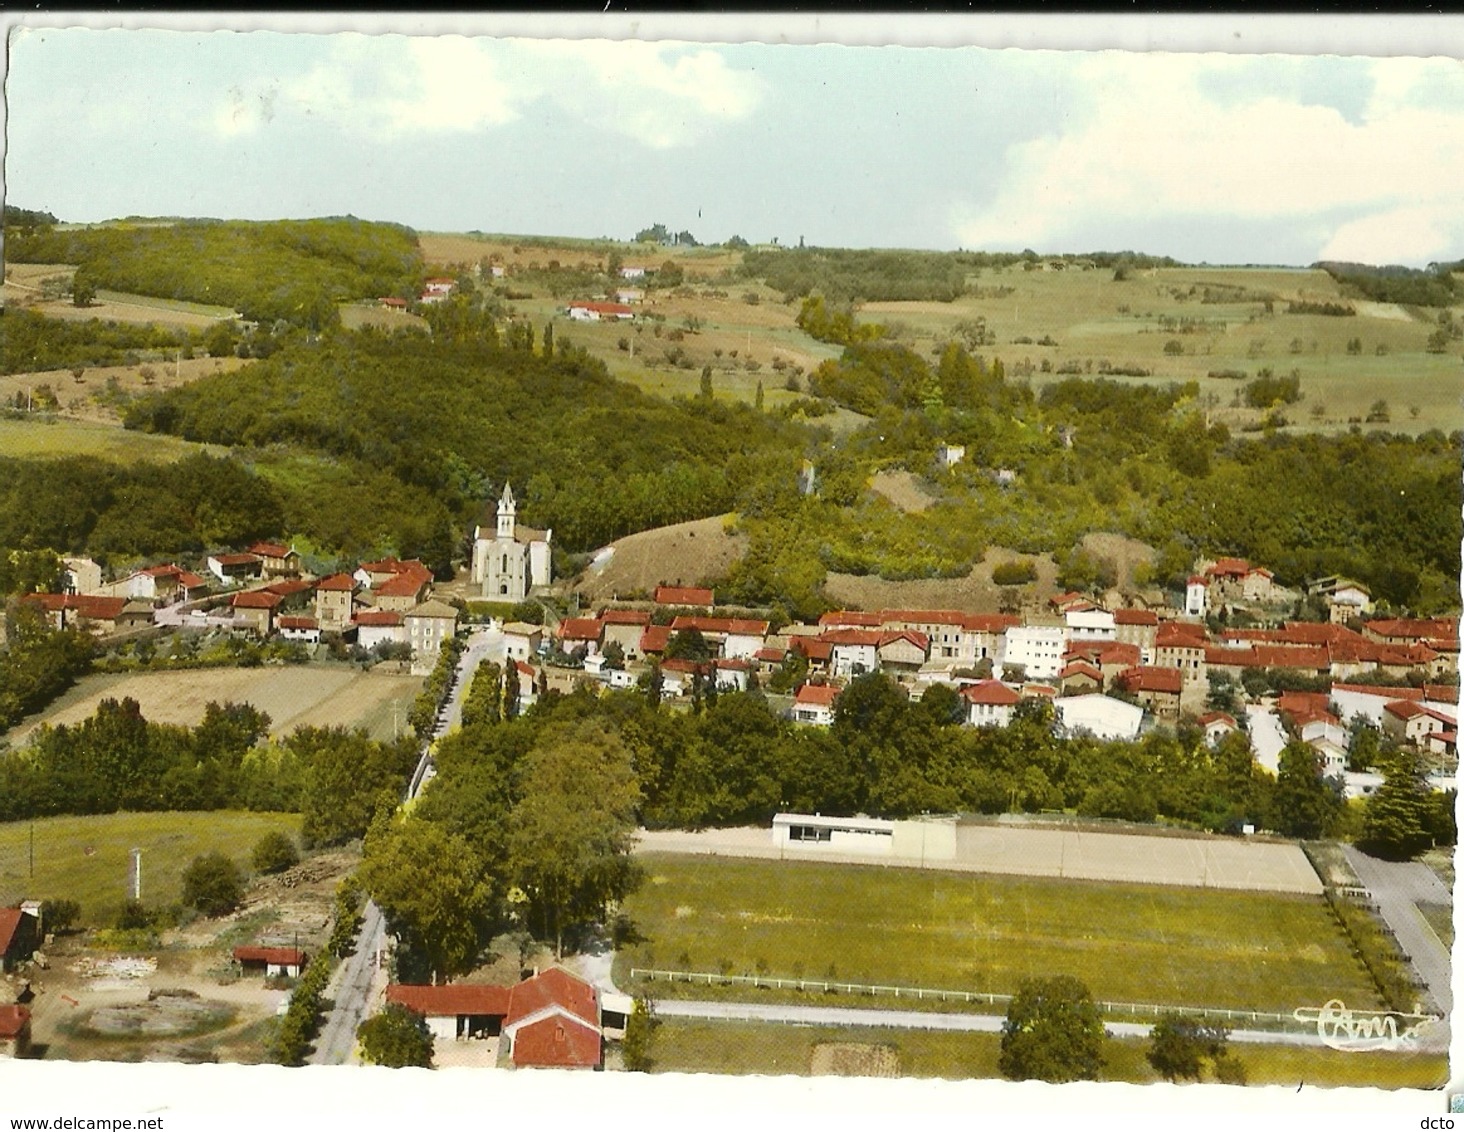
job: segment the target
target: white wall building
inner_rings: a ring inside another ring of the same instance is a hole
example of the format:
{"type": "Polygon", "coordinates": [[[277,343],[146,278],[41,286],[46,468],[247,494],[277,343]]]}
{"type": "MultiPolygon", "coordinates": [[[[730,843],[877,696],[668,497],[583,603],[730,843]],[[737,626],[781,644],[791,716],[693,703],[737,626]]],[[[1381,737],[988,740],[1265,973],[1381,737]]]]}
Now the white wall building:
{"type": "Polygon", "coordinates": [[[1004,677],[1006,666],[1023,665],[1027,679],[1057,679],[1062,669],[1067,639],[1067,626],[1022,625],[1009,628],[1004,635],[1005,646],[1001,661],[1004,677]]]}
{"type": "Polygon", "coordinates": [[[1103,609],[1070,610],[1064,615],[1069,638],[1073,640],[1092,640],[1105,641],[1117,639],[1117,628],[1113,613],[1103,609]]]}
{"type": "Polygon", "coordinates": [[[540,532],[518,527],[516,520],[516,504],[510,485],[506,484],[496,510],[496,523],[491,533],[482,522],[476,527],[471,577],[473,582],[482,586],[482,595],[491,600],[513,602],[522,601],[531,590],[550,581],[552,531],[540,532]]]}
{"type": "Polygon", "coordinates": [[[1084,729],[1101,740],[1131,740],[1139,734],[1144,712],[1142,707],[1101,694],[1058,697],[1054,702],[1062,727],[1070,734],[1084,729]]]}

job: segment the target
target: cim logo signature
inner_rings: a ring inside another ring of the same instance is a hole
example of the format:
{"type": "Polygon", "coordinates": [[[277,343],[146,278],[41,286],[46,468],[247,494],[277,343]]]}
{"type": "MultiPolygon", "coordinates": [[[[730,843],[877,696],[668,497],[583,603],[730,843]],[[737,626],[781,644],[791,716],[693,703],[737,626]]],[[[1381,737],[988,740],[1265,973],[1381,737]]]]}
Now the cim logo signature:
{"type": "Polygon", "coordinates": [[[1410,1048],[1417,1043],[1420,1029],[1441,1019],[1436,1015],[1404,1014],[1396,1012],[1352,1011],[1339,999],[1332,999],[1320,1008],[1302,1007],[1295,1010],[1292,1015],[1298,1021],[1316,1026],[1319,1037],[1327,1047],[1343,1051],[1394,1050],[1410,1048]],[[1405,1023],[1400,1031],[1400,1021],[1405,1023]]]}

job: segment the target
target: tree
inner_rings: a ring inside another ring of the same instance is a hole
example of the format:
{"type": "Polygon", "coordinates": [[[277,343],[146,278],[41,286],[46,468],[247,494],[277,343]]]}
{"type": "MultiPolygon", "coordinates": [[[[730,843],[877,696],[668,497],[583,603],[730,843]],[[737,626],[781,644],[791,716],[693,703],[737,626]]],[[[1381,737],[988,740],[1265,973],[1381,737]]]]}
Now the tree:
{"type": "Polygon", "coordinates": [[[680,286],[684,280],[684,272],[681,266],[672,260],[667,260],[656,270],[655,279],[658,285],[670,288],[680,286]]]}
{"type": "Polygon", "coordinates": [[[182,874],[182,901],[185,906],[195,908],[206,916],[215,917],[225,915],[237,908],[243,897],[244,877],[237,865],[221,851],[215,850],[208,854],[195,857],[182,874]]]}
{"type": "Polygon", "coordinates": [[[632,1010],[627,1022],[622,1043],[622,1057],[624,1069],[633,1072],[648,1072],[655,1064],[650,1054],[655,1034],[660,1024],[651,1001],[643,997],[635,999],[632,1010]]]}
{"type": "Polygon", "coordinates": [[[264,874],[280,873],[299,862],[299,853],[292,839],[281,831],[271,831],[260,838],[253,848],[251,859],[251,863],[255,871],[264,874]]]}
{"type": "Polygon", "coordinates": [[[1146,1056],[1151,1065],[1169,1082],[1187,1078],[1200,1081],[1206,1060],[1217,1067],[1225,1056],[1229,1031],[1224,1027],[1206,1025],[1200,1018],[1178,1014],[1164,1014],[1151,1030],[1151,1044],[1146,1056]]]}
{"type": "Polygon", "coordinates": [[[423,1016],[398,1003],[390,1003],[385,1009],[360,1024],[356,1032],[363,1058],[372,1064],[393,1068],[412,1067],[431,1068],[434,1051],[434,1039],[423,1016]]]}
{"type": "Polygon", "coordinates": [[[1002,1031],[999,1065],[1002,1074],[1012,1080],[1037,1079],[1055,1083],[1097,1079],[1103,1067],[1103,1047],[1106,1035],[1098,1010],[1086,985],[1071,976],[1060,976],[1048,979],[1023,980],[1010,1005],[1002,1031]]]}
{"type": "Polygon", "coordinates": [[[700,395],[703,401],[711,401],[713,396],[712,370],[710,365],[705,365],[702,370],[701,374],[700,389],[700,395]]]}
{"type": "Polygon", "coordinates": [[[63,934],[71,930],[80,919],[80,906],[77,901],[68,899],[46,900],[42,902],[42,920],[45,931],[49,933],[63,934]]]}
{"type": "Polygon", "coordinates": [[[95,299],[97,288],[90,272],[83,268],[78,268],[73,277],[71,285],[72,304],[77,307],[89,307],[95,299]]]}
{"type": "Polygon", "coordinates": [[[712,654],[711,648],[700,631],[693,626],[679,631],[669,639],[663,654],[668,659],[683,659],[698,662],[710,661],[712,654]]]}
{"type": "Polygon", "coordinates": [[[626,896],[638,878],[630,853],[640,793],[630,754],[619,737],[597,720],[583,720],[574,724],[548,725],[522,763],[522,792],[509,817],[509,858],[515,882],[529,898],[529,913],[544,938],[553,938],[557,957],[563,957],[565,930],[602,917],[608,904],[626,896]]]}
{"type": "Polygon", "coordinates": [[[440,825],[417,816],[392,817],[384,808],[367,835],[359,877],[362,887],[383,912],[389,927],[411,959],[421,964],[434,982],[470,971],[488,934],[495,908],[494,880],[481,857],[465,839],[449,832],[440,825]]]}
{"type": "Polygon", "coordinates": [[[635,238],[636,242],[651,242],[663,244],[671,242],[671,234],[663,223],[656,223],[637,232],[635,238]]]}
{"type": "Polygon", "coordinates": [[[1433,845],[1430,829],[1430,790],[1420,761],[1409,752],[1399,751],[1385,764],[1385,780],[1365,802],[1362,831],[1357,843],[1364,852],[1389,860],[1410,860],[1433,845]]]}
{"type": "Polygon", "coordinates": [[[756,410],[761,411],[764,409],[764,401],[765,397],[763,384],[760,378],[756,387],[754,402],[754,406],[756,410]]]}
{"type": "Polygon", "coordinates": [[[1343,813],[1342,796],[1335,783],[1323,777],[1321,755],[1307,744],[1293,741],[1283,748],[1279,755],[1275,802],[1278,829],[1285,835],[1305,839],[1314,839],[1327,836],[1343,813]]]}

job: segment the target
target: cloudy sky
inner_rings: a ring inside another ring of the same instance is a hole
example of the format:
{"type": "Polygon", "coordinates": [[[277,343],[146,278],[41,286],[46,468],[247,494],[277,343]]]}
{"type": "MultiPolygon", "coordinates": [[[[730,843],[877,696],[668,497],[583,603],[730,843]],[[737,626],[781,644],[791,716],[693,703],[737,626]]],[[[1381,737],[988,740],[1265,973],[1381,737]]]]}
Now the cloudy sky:
{"type": "Polygon", "coordinates": [[[28,28],[14,31],[7,80],[6,200],[80,222],[132,214],[272,218],[350,213],[429,229],[626,237],[656,221],[711,242],[731,237],[824,245],[1063,251],[1135,249],[1192,261],[1306,263],[1325,258],[1416,264],[1464,257],[1464,64],[1457,59],[1027,50],[832,44],[716,42],[691,22],[682,41],[28,28]]]}

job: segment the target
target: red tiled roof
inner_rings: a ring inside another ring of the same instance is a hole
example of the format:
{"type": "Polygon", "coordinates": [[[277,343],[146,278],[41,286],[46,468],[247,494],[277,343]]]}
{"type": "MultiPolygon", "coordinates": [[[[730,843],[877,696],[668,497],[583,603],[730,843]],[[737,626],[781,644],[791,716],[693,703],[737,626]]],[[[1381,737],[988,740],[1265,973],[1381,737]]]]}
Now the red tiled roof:
{"type": "Polygon", "coordinates": [[[16,931],[23,916],[28,915],[23,910],[17,907],[11,908],[0,908],[0,956],[3,956],[10,947],[16,931]]]}
{"type": "Polygon", "coordinates": [[[523,661],[515,660],[515,668],[520,675],[525,675],[533,678],[537,676],[537,671],[529,664],[523,661]]]}
{"type": "Polygon", "coordinates": [[[645,626],[650,623],[650,612],[634,610],[613,610],[607,609],[600,612],[599,619],[607,625],[634,625],[645,626]]]}
{"type": "Polygon", "coordinates": [[[1059,609],[1066,605],[1089,601],[1087,595],[1074,591],[1068,591],[1054,597],[1049,600],[1050,605],[1059,609]]]}
{"type": "Polygon", "coordinates": [[[368,610],[359,610],[355,615],[354,620],[358,626],[379,627],[393,627],[405,624],[403,612],[391,610],[368,610]]]}
{"type": "Polygon", "coordinates": [[[1058,690],[1051,685],[1039,683],[1025,683],[1022,689],[1022,696],[1027,697],[1038,697],[1055,698],[1058,690]]]}
{"type": "Polygon", "coordinates": [[[817,640],[833,647],[842,646],[859,646],[876,647],[881,643],[883,635],[879,630],[848,628],[829,630],[820,634],[817,640]]]}
{"type": "Polygon", "coordinates": [[[1221,558],[1206,570],[1206,574],[1212,577],[1243,577],[1252,570],[1247,560],[1240,558],[1221,558]]]}
{"type": "Polygon", "coordinates": [[[1000,706],[1012,706],[1020,702],[1021,695],[998,680],[984,680],[973,684],[968,684],[961,689],[962,697],[972,704],[984,704],[1000,706]]]}
{"type": "Polygon", "coordinates": [[[273,593],[285,597],[308,591],[313,588],[313,583],[304,579],[286,579],[269,584],[262,588],[264,592],[273,593]]]}
{"type": "Polygon", "coordinates": [[[20,1036],[32,1016],[30,1010],[27,1006],[16,1004],[0,1005],[0,1039],[7,1040],[12,1040],[20,1036]]]}
{"type": "MultiPolygon", "coordinates": [[[[1407,700],[1420,701],[1426,698],[1441,698],[1426,695],[1426,688],[1398,687],[1357,684],[1334,682],[1332,686],[1332,692],[1343,691],[1392,700],[1407,700]]],[[[1457,699],[1457,689],[1445,689],[1438,686],[1432,686],[1437,690],[1447,690],[1450,694],[1442,698],[1457,699]]]]}
{"type": "Polygon", "coordinates": [[[1280,711],[1295,713],[1305,713],[1324,712],[1328,711],[1329,694],[1322,692],[1285,691],[1279,696],[1276,707],[1280,711]]]}
{"type": "Polygon", "coordinates": [[[1246,667],[1256,667],[1259,663],[1254,646],[1246,647],[1224,646],[1209,646],[1205,648],[1206,664],[1213,666],[1246,667]]]}
{"type": "Polygon", "coordinates": [[[374,592],[380,596],[395,597],[414,597],[420,593],[422,589],[432,582],[431,572],[409,569],[394,574],[374,587],[374,592]]]}
{"type": "Polygon", "coordinates": [[[694,606],[713,606],[713,590],[706,588],[666,586],[657,586],[654,599],[656,604],[694,606]]]}
{"type": "Polygon", "coordinates": [[[354,591],[359,585],[350,574],[340,573],[320,580],[315,585],[316,590],[331,591],[354,591]]]}
{"type": "Polygon", "coordinates": [[[149,567],[139,570],[136,574],[157,578],[175,577],[182,572],[180,567],[172,564],[167,564],[149,567]]]}
{"type": "Polygon", "coordinates": [[[557,636],[562,641],[568,640],[581,641],[599,641],[603,631],[603,625],[601,621],[593,618],[567,618],[560,621],[557,630],[557,636]]]}
{"type": "Polygon", "coordinates": [[[1211,723],[1223,722],[1232,729],[1237,729],[1236,719],[1228,713],[1217,711],[1211,711],[1198,717],[1197,722],[1201,727],[1208,727],[1211,723]]]}
{"type": "Polygon", "coordinates": [[[512,1041],[511,1058],[516,1068],[593,1068],[601,1065],[602,1039],[598,1027],[592,1029],[567,1021],[561,1017],[551,1015],[539,1021],[525,1025],[516,1032],[512,1041]]]}
{"type": "Polygon", "coordinates": [[[569,305],[569,309],[582,309],[589,310],[602,314],[634,314],[633,310],[624,304],[604,302],[573,301],[569,305]]]}
{"type": "Polygon", "coordinates": [[[753,658],[761,662],[780,663],[785,659],[786,654],[785,650],[768,647],[764,647],[756,651],[753,658]]]}
{"type": "Polygon", "coordinates": [[[1158,629],[1156,636],[1156,648],[1203,648],[1208,642],[1208,636],[1203,626],[1194,623],[1175,621],[1165,621],[1158,629]]]}
{"type": "Polygon", "coordinates": [[[877,646],[881,649],[900,640],[907,641],[922,652],[928,652],[930,641],[928,634],[912,629],[904,629],[900,630],[887,631],[880,634],[877,646]]]}
{"type": "Polygon", "coordinates": [[[235,608],[260,609],[272,609],[279,605],[283,599],[280,594],[262,590],[237,593],[233,597],[230,604],[235,608]]]}
{"type": "Polygon", "coordinates": [[[233,958],[240,962],[261,962],[288,965],[303,965],[306,957],[305,952],[294,947],[267,947],[246,945],[233,948],[233,958]]]}
{"type": "Polygon", "coordinates": [[[289,556],[292,552],[291,548],[282,544],[270,542],[257,542],[248,548],[249,553],[263,557],[283,559],[289,556]]]}
{"type": "Polygon", "coordinates": [[[640,639],[639,646],[641,653],[658,653],[664,651],[670,641],[671,631],[669,626],[652,625],[645,628],[640,639]]]}
{"type": "Polygon", "coordinates": [[[1061,671],[1060,678],[1066,680],[1078,675],[1084,675],[1101,682],[1102,674],[1100,670],[1086,660],[1078,659],[1068,663],[1061,671]]]}
{"type": "Polygon", "coordinates": [[[599,1016],[597,996],[593,986],[558,967],[550,967],[532,978],[522,981],[512,988],[510,1007],[505,1023],[510,1026],[548,1007],[556,1007],[598,1028],[599,1016]]]}
{"type": "Polygon", "coordinates": [[[1290,668],[1324,670],[1330,669],[1331,660],[1327,647],[1316,646],[1259,644],[1254,647],[1258,665],[1267,668],[1290,668]]]}
{"type": "Polygon", "coordinates": [[[670,626],[673,632],[694,629],[702,633],[713,633],[761,636],[766,636],[770,622],[757,620],[683,615],[675,618],[670,626]]]}
{"type": "Polygon", "coordinates": [[[731,658],[729,659],[714,659],[712,662],[713,667],[717,669],[733,670],[738,671],[750,671],[752,666],[750,661],[738,658],[731,658]]]}
{"type": "Polygon", "coordinates": [[[1201,575],[1190,575],[1187,579],[1187,585],[1191,586],[1195,585],[1208,586],[1208,579],[1201,575]]]}
{"type": "Polygon", "coordinates": [[[832,645],[826,641],[818,639],[803,637],[794,637],[790,643],[791,650],[799,653],[809,660],[826,661],[830,659],[832,651],[832,645]]]}
{"type": "Polygon", "coordinates": [[[1130,691],[1148,691],[1180,695],[1182,688],[1182,672],[1176,668],[1149,666],[1137,666],[1122,673],[1119,678],[1124,687],[1130,691]]]}
{"type": "Polygon", "coordinates": [[[193,589],[202,587],[207,585],[206,579],[197,574],[188,571],[180,570],[177,576],[180,584],[187,589],[193,589]]]}
{"type": "Polygon", "coordinates": [[[279,628],[289,630],[309,630],[318,629],[318,623],[315,618],[306,616],[287,616],[280,616],[276,622],[279,628]]]}
{"type": "Polygon", "coordinates": [[[1114,610],[1113,616],[1116,625],[1134,625],[1157,626],[1159,622],[1157,613],[1150,610],[1126,609],[1114,610]]]}
{"type": "Polygon", "coordinates": [[[918,625],[923,624],[946,624],[954,626],[963,626],[970,615],[954,610],[881,610],[882,625],[895,624],[918,625]]]}
{"type": "Polygon", "coordinates": [[[21,599],[30,604],[38,605],[50,612],[69,610],[84,618],[94,620],[116,620],[127,603],[127,598],[90,595],[28,594],[21,599]]]}
{"type": "Polygon", "coordinates": [[[708,675],[711,668],[711,662],[701,662],[683,658],[670,658],[663,661],[661,665],[663,671],[708,675]]]}
{"type": "Polygon", "coordinates": [[[819,626],[868,628],[879,628],[883,623],[883,615],[878,613],[855,611],[837,611],[823,614],[818,621],[819,626]]]}
{"type": "Polygon", "coordinates": [[[1101,665],[1137,666],[1141,659],[1141,651],[1138,645],[1126,642],[1108,641],[1073,641],[1064,654],[1064,660],[1085,659],[1101,665]]]}
{"type": "Polygon", "coordinates": [[[1383,711],[1405,721],[1430,713],[1421,704],[1408,700],[1396,700],[1385,704],[1383,711]]]}
{"type": "Polygon", "coordinates": [[[796,703],[806,705],[832,707],[839,693],[839,689],[829,685],[804,684],[798,688],[794,698],[796,703]]]}
{"type": "Polygon", "coordinates": [[[1375,636],[1400,639],[1453,641],[1457,643],[1459,636],[1459,622],[1451,618],[1430,619],[1378,619],[1365,623],[1365,631],[1375,636]]]}
{"type": "Polygon", "coordinates": [[[405,308],[408,304],[406,300],[395,297],[383,297],[378,300],[383,304],[390,307],[398,307],[405,308]]]}
{"type": "Polygon", "coordinates": [[[387,987],[386,996],[388,1002],[402,1005],[425,1017],[436,1017],[462,1015],[487,1015],[503,1017],[509,1012],[513,988],[500,986],[468,984],[444,985],[414,985],[394,984],[387,987]]]}

